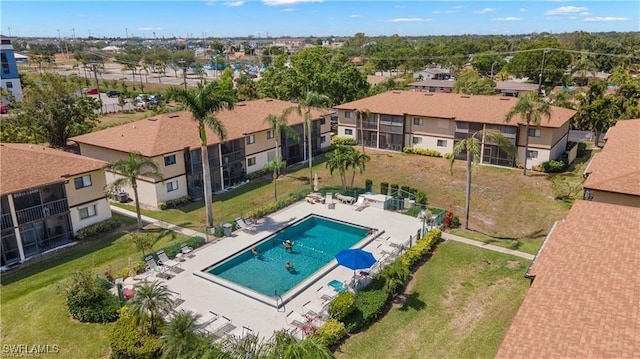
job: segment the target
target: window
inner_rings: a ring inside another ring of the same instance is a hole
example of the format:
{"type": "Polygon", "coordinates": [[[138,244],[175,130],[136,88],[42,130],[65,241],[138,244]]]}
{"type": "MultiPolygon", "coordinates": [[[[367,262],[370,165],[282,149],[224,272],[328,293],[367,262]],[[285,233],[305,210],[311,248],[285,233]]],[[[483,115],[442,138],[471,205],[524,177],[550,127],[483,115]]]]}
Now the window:
{"type": "Polygon", "coordinates": [[[538,151],[527,151],[527,158],[534,159],[538,158],[538,151]]]}
{"type": "Polygon", "coordinates": [[[176,156],[177,155],[173,154],[164,157],[164,165],[167,166],[173,165],[176,164],[176,156]]]}
{"type": "Polygon", "coordinates": [[[268,132],[267,130],[267,139],[273,139],[274,137],[274,132],[273,130],[269,130],[268,132]]]}
{"type": "Polygon", "coordinates": [[[13,89],[13,83],[10,81],[6,83],[7,90],[8,89],[13,89]]]}
{"type": "Polygon", "coordinates": [[[413,118],[413,125],[420,126],[424,125],[423,124],[423,120],[420,118],[413,118]]]}
{"type": "Polygon", "coordinates": [[[436,88],[432,86],[429,87],[429,92],[435,92],[436,90],[436,88]]]}
{"type": "Polygon", "coordinates": [[[449,127],[449,120],[445,119],[438,119],[437,128],[442,129],[448,129],[449,127]]]}
{"type": "Polygon", "coordinates": [[[412,143],[415,144],[421,144],[422,142],[422,138],[420,137],[415,137],[415,135],[412,139],[412,143]]]}
{"type": "Polygon", "coordinates": [[[349,119],[352,118],[352,112],[350,111],[345,111],[345,118],[349,119]]]}
{"type": "Polygon", "coordinates": [[[447,147],[447,140],[437,140],[437,146],[440,147],[447,147]]]}
{"type": "Polygon", "coordinates": [[[353,135],[353,130],[351,129],[345,129],[345,135],[353,135]]]}
{"type": "Polygon", "coordinates": [[[326,141],[326,136],[321,136],[320,139],[320,143],[325,143],[326,141]]]}
{"type": "Polygon", "coordinates": [[[541,135],[541,130],[539,129],[529,129],[529,136],[532,137],[540,137],[541,135]]]}
{"type": "Polygon", "coordinates": [[[174,181],[167,182],[166,185],[167,192],[171,192],[177,190],[178,188],[178,181],[176,180],[172,180],[174,181]]]}
{"type": "Polygon", "coordinates": [[[90,187],[92,184],[90,175],[83,175],[85,176],[78,177],[74,179],[75,187],[75,189],[79,189],[87,187],[90,187]]]}
{"type": "Polygon", "coordinates": [[[321,125],[325,125],[326,124],[326,120],[325,118],[321,118],[320,123],[321,125]]]}
{"type": "Polygon", "coordinates": [[[247,145],[255,143],[255,136],[253,135],[249,135],[246,139],[246,143],[247,145]]]}
{"type": "Polygon", "coordinates": [[[1,53],[3,54],[0,54],[1,57],[2,71],[3,74],[8,74],[10,71],[9,67],[8,60],[6,53],[1,53]]]}
{"type": "Polygon", "coordinates": [[[96,206],[97,205],[91,205],[91,206],[80,208],[78,209],[79,213],[80,219],[84,219],[92,217],[97,215],[96,206]]]}
{"type": "Polygon", "coordinates": [[[248,166],[252,166],[256,165],[256,159],[255,157],[251,157],[247,159],[248,166]]]}

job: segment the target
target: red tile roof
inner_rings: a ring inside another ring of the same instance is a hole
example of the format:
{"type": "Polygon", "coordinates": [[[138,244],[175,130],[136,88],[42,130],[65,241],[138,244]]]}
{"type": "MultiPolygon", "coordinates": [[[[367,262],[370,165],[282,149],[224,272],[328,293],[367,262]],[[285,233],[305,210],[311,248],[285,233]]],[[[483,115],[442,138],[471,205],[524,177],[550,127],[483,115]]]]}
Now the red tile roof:
{"type": "MultiPolygon", "coordinates": [[[[518,99],[510,97],[451,94],[447,93],[430,93],[407,91],[390,91],[381,94],[336,106],[337,109],[348,110],[367,109],[373,113],[396,115],[402,116],[403,114],[454,119],[458,121],[498,124],[505,125],[504,119],[506,114],[516,103],[518,99]]],[[[550,120],[543,116],[540,127],[560,128],[565,124],[575,115],[575,111],[558,107],[552,106],[550,120]]],[[[516,116],[510,123],[515,124],[525,124],[524,120],[516,116]]]]}
{"type": "Polygon", "coordinates": [[[39,145],[5,143],[0,145],[0,191],[3,195],[63,181],[68,177],[101,169],[107,164],[106,162],[39,145]]]}
{"type": "Polygon", "coordinates": [[[614,127],[610,128],[606,136],[607,140],[604,148],[601,153],[595,155],[587,169],[589,174],[584,184],[584,188],[640,196],[640,119],[633,120],[619,120],[614,127]]]}
{"type": "Polygon", "coordinates": [[[546,241],[529,272],[535,278],[498,351],[497,358],[640,358],[640,208],[595,202],[576,201],[564,222],[559,222],[546,241]]]}
{"type": "MultiPolygon", "coordinates": [[[[127,124],[71,138],[74,142],[83,143],[124,152],[139,151],[142,155],[151,157],[181,150],[187,147],[192,149],[200,147],[200,140],[197,128],[197,123],[188,111],[164,114],[127,124]]],[[[297,105],[291,102],[269,99],[262,99],[237,103],[233,110],[223,110],[215,115],[223,124],[226,130],[227,140],[242,138],[248,134],[267,130],[271,127],[263,121],[270,114],[279,115],[286,109],[297,105]]],[[[304,118],[294,111],[288,116],[288,125],[302,124],[304,118]]],[[[218,136],[207,127],[207,139],[209,145],[220,143],[218,136]]],[[[315,120],[323,116],[321,111],[313,110],[312,115],[315,120]]]]}

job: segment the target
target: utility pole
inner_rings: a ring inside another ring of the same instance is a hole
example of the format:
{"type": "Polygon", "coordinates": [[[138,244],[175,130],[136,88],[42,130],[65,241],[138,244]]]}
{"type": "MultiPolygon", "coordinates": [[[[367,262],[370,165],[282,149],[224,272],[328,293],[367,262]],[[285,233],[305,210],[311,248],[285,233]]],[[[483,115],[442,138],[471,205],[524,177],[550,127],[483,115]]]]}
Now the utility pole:
{"type": "Polygon", "coordinates": [[[89,64],[92,69],[94,73],[94,77],[96,82],[96,87],[98,90],[98,98],[100,102],[101,108],[100,106],[100,110],[101,116],[103,113],[103,109],[99,85],[97,74],[97,68],[98,64],[94,62],[90,63],[89,64]]]}
{"type": "Polygon", "coordinates": [[[75,40],[75,28],[72,28],[72,39],[75,40]]]}
{"type": "Polygon", "coordinates": [[[125,27],[126,40],[127,39],[129,38],[128,33],[128,28],[125,27]]]}
{"type": "Polygon", "coordinates": [[[538,93],[538,97],[541,97],[541,90],[543,78],[544,69],[545,61],[545,56],[548,50],[548,49],[545,48],[543,51],[542,61],[541,66],[541,70],[539,76],[538,93]]]}
{"type": "Polygon", "coordinates": [[[11,34],[11,28],[12,27],[8,26],[8,29],[9,37],[13,36],[11,34]]]}

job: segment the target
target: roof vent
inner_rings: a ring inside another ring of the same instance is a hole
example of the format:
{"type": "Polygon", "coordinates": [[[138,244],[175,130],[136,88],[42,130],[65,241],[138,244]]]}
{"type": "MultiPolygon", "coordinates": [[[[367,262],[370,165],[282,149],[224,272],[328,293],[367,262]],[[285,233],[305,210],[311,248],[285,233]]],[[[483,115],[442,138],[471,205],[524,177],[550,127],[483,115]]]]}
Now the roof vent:
{"type": "Polygon", "coordinates": [[[469,98],[472,96],[468,95],[462,95],[459,97],[464,98],[469,98]]]}
{"type": "Polygon", "coordinates": [[[157,121],[157,118],[148,118],[148,121],[157,121]]]}
{"type": "Polygon", "coordinates": [[[33,145],[29,145],[29,148],[32,149],[35,147],[33,145]]]}
{"type": "Polygon", "coordinates": [[[432,96],[435,94],[431,93],[426,93],[423,95],[428,96],[432,96]]]}
{"type": "Polygon", "coordinates": [[[131,127],[134,129],[136,129],[137,128],[135,124],[131,127]]]}
{"type": "Polygon", "coordinates": [[[169,118],[177,118],[180,116],[176,114],[173,115],[170,115],[169,118]]]}
{"type": "Polygon", "coordinates": [[[236,106],[240,107],[245,106],[246,106],[246,103],[237,103],[236,106]]]}
{"type": "Polygon", "coordinates": [[[399,91],[392,91],[393,94],[401,94],[401,92],[399,91]]]}
{"type": "Polygon", "coordinates": [[[265,99],[265,102],[271,102],[274,100],[272,99],[265,99]]]}

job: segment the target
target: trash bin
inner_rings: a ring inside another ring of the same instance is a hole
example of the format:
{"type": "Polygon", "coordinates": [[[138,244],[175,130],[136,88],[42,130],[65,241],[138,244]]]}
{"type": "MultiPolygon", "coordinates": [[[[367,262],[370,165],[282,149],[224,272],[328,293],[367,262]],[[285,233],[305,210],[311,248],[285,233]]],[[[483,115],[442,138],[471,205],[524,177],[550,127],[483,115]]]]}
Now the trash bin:
{"type": "Polygon", "coordinates": [[[124,203],[128,202],[128,193],[126,192],[120,192],[117,194],[118,200],[120,203],[124,203]]]}
{"type": "Polygon", "coordinates": [[[223,228],[224,236],[231,236],[232,232],[232,224],[228,223],[224,223],[222,226],[223,228]]]}

